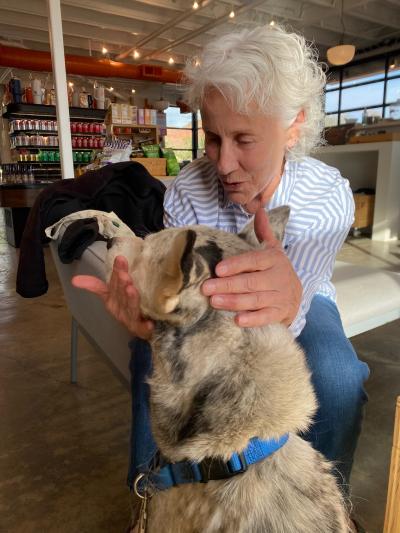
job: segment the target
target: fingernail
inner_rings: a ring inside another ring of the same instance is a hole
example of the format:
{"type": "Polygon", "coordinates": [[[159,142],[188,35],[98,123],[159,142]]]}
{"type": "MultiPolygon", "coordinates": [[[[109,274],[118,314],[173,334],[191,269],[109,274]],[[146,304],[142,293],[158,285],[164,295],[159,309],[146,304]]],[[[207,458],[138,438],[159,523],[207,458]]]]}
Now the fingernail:
{"type": "Polygon", "coordinates": [[[237,318],[237,322],[239,326],[246,326],[248,323],[248,318],[245,316],[238,316],[237,318]]]}
{"type": "Polygon", "coordinates": [[[212,305],[218,307],[222,306],[224,302],[224,301],[223,297],[219,296],[213,296],[211,300],[212,305]]]}
{"type": "Polygon", "coordinates": [[[216,267],[216,271],[218,275],[222,275],[227,273],[228,269],[226,265],[221,264],[216,267]]]}
{"type": "Polygon", "coordinates": [[[205,281],[202,286],[203,293],[206,295],[210,295],[214,292],[216,287],[214,282],[209,280],[207,281],[205,281]]]}

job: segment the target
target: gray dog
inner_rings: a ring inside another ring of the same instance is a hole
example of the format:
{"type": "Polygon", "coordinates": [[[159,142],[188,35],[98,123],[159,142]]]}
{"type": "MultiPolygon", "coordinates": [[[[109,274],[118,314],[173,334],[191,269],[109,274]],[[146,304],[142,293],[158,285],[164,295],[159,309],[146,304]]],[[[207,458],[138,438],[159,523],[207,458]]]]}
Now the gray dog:
{"type": "MultiPolygon", "coordinates": [[[[253,329],[244,329],[235,325],[232,313],[214,310],[200,290],[203,281],[215,275],[215,266],[221,259],[248,251],[260,246],[251,227],[237,235],[199,226],[164,230],[145,239],[114,239],[109,260],[121,253],[127,256],[132,276],[140,294],[142,314],[156,321],[155,331],[151,340],[154,370],[151,379],[151,418],[153,433],[162,457],[160,466],[137,479],[136,490],[144,497],[136,530],[156,533],[342,533],[350,531],[347,512],[329,462],[296,434],[308,429],[316,409],[316,401],[304,355],[288,330],[279,324],[253,329]],[[162,481],[157,468],[168,473],[168,482],[162,481]]],[[[282,237],[289,211],[286,207],[270,211],[270,220],[276,235],[282,237]]]]}

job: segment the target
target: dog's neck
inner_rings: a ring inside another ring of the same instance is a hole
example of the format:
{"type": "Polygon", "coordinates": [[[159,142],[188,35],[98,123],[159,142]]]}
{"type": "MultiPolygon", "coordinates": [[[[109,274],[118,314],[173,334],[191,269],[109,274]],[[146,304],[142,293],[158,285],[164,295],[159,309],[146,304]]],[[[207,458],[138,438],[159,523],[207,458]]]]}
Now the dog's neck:
{"type": "Polygon", "coordinates": [[[315,401],[303,356],[283,326],[272,326],[258,330],[244,330],[234,325],[232,314],[210,310],[194,326],[178,328],[165,322],[157,323],[152,342],[154,374],[149,381],[151,388],[151,413],[154,436],[161,451],[171,462],[186,459],[198,461],[206,457],[220,457],[228,459],[233,452],[244,450],[250,438],[257,436],[263,439],[276,438],[287,432],[305,430],[315,409],[315,401]]]}

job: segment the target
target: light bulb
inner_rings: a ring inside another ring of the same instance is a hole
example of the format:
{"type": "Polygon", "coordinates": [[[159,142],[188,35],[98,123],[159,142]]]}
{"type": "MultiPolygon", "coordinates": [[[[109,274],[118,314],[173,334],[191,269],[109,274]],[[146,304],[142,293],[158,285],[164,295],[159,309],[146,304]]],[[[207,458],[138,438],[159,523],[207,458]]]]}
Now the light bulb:
{"type": "Polygon", "coordinates": [[[115,89],[111,86],[108,90],[111,92],[115,89]]]}
{"type": "Polygon", "coordinates": [[[275,25],[275,21],[273,20],[270,21],[270,26],[274,26],[275,25]]]}
{"type": "Polygon", "coordinates": [[[135,59],[139,58],[140,57],[140,53],[136,50],[134,50],[133,55],[135,59]]]}
{"type": "Polygon", "coordinates": [[[108,50],[107,48],[103,46],[102,48],[102,52],[103,54],[107,54],[108,50]]]}
{"type": "Polygon", "coordinates": [[[234,18],[235,17],[235,13],[233,9],[229,14],[229,18],[234,18]]]}
{"type": "Polygon", "coordinates": [[[70,81],[71,82],[68,82],[69,87],[72,88],[74,85],[74,83],[70,81]]]}
{"type": "Polygon", "coordinates": [[[196,0],[193,4],[192,8],[195,10],[197,10],[199,6],[198,2],[196,0]]]}
{"type": "Polygon", "coordinates": [[[390,64],[389,68],[392,69],[393,69],[397,66],[395,65],[397,64],[394,63],[390,64]]]}
{"type": "Polygon", "coordinates": [[[134,94],[136,91],[137,90],[133,89],[130,91],[134,94]]]}
{"type": "Polygon", "coordinates": [[[171,64],[174,64],[175,62],[173,58],[171,56],[168,61],[170,65],[171,64]]]}

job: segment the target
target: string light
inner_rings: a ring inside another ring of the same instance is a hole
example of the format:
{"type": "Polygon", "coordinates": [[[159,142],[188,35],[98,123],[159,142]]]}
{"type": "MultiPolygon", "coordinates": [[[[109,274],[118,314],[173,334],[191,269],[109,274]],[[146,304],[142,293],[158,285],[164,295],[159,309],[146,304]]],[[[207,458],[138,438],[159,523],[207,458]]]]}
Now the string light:
{"type": "Polygon", "coordinates": [[[275,21],[273,20],[270,21],[270,26],[274,26],[275,25],[275,21]]]}
{"type": "Polygon", "coordinates": [[[235,13],[234,10],[230,10],[232,11],[229,13],[229,18],[233,18],[235,17],[235,13]]]}
{"type": "Polygon", "coordinates": [[[197,1],[196,0],[193,4],[192,8],[195,10],[197,10],[199,7],[199,5],[197,1]]]}
{"type": "Polygon", "coordinates": [[[74,85],[74,83],[70,81],[71,82],[68,82],[69,87],[72,88],[74,85]]]}
{"type": "Polygon", "coordinates": [[[397,66],[395,65],[397,64],[394,63],[390,64],[389,68],[392,69],[393,69],[397,66]]]}
{"type": "Polygon", "coordinates": [[[108,49],[107,48],[103,46],[102,48],[102,52],[103,54],[107,54],[108,53],[108,49]]]}
{"type": "Polygon", "coordinates": [[[173,58],[174,57],[170,57],[168,61],[170,65],[171,64],[174,64],[175,62],[173,58]]]}
{"type": "Polygon", "coordinates": [[[111,86],[111,88],[110,86],[108,90],[111,92],[115,89],[111,86]]]}
{"type": "Polygon", "coordinates": [[[134,50],[133,55],[134,58],[136,59],[140,57],[140,53],[136,50],[134,50]]]}
{"type": "Polygon", "coordinates": [[[137,90],[133,89],[130,91],[134,94],[136,91],[137,90]]]}

